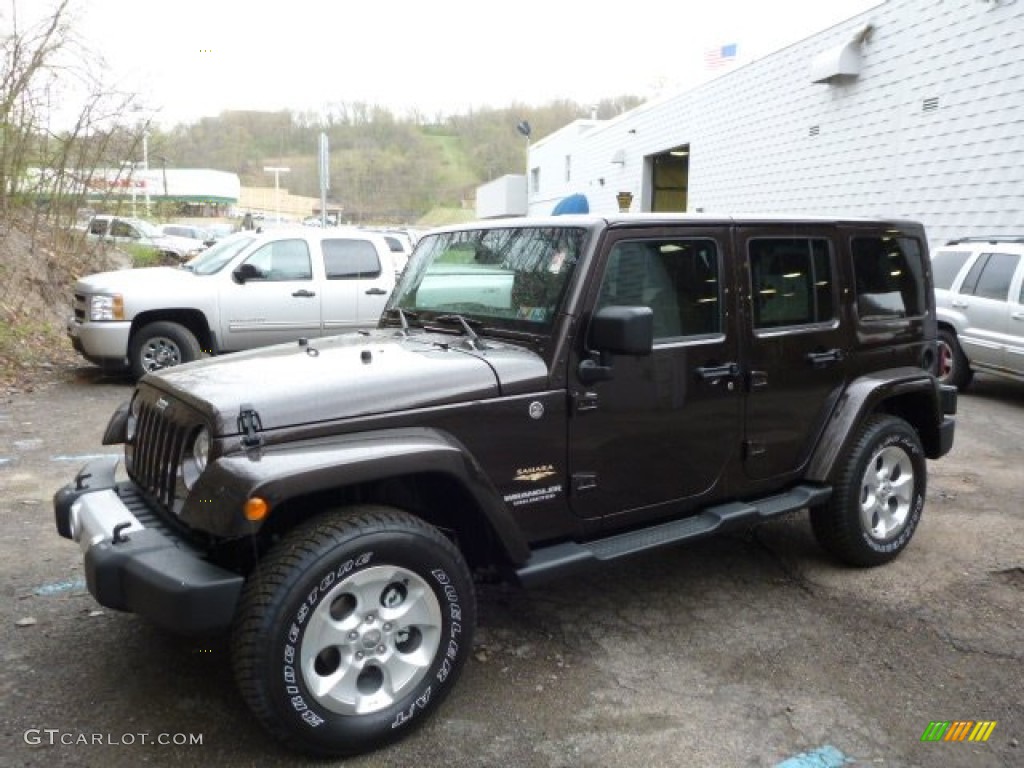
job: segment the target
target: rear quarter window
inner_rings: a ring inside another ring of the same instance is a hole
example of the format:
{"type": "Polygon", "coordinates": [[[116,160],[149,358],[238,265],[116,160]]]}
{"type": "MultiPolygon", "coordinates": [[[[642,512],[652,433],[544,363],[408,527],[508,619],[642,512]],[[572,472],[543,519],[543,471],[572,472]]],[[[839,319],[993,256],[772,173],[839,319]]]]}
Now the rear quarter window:
{"type": "Polygon", "coordinates": [[[925,313],[927,305],[925,291],[924,267],[921,244],[915,238],[886,236],[882,237],[854,237],[851,242],[856,290],[857,312],[861,320],[878,320],[920,316],[925,313]]]}

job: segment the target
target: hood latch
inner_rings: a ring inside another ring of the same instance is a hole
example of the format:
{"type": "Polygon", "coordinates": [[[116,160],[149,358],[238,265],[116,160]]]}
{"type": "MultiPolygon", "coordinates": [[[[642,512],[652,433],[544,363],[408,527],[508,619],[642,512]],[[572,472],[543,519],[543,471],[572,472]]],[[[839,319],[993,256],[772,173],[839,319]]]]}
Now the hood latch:
{"type": "Polygon", "coordinates": [[[251,404],[241,404],[237,422],[238,432],[242,433],[242,445],[247,448],[253,448],[262,445],[262,438],[259,433],[262,431],[262,424],[258,413],[251,404]]]}

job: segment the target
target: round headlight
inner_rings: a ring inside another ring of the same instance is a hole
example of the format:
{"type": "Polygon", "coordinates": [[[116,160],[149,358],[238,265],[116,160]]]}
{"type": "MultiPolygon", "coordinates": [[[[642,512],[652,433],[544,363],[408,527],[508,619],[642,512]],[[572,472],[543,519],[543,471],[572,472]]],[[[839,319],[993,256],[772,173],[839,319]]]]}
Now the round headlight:
{"type": "Polygon", "coordinates": [[[198,472],[201,473],[206,469],[210,447],[210,437],[207,428],[202,428],[197,434],[192,447],[192,456],[197,468],[198,472]]]}
{"type": "Polygon", "coordinates": [[[208,461],[210,446],[210,436],[208,430],[204,427],[196,433],[190,448],[181,464],[181,477],[187,490],[191,491],[200,476],[206,468],[208,461]]]}
{"type": "Polygon", "coordinates": [[[132,399],[129,411],[125,426],[125,432],[126,442],[132,442],[136,433],[138,424],[138,419],[141,408],[141,401],[137,396],[132,399]]]}

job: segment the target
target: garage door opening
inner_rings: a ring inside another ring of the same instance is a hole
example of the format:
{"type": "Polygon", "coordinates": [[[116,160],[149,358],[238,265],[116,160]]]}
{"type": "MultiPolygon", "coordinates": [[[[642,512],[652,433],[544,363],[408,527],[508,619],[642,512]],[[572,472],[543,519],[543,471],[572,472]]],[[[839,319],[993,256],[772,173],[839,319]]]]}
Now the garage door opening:
{"type": "Polygon", "coordinates": [[[652,212],[687,212],[689,162],[690,148],[687,144],[678,146],[658,155],[652,156],[652,212]]]}

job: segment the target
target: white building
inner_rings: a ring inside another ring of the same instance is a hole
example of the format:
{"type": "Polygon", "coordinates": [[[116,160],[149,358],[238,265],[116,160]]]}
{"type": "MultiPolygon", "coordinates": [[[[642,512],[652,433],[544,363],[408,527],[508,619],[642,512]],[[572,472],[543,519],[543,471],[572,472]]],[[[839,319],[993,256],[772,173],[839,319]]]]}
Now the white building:
{"type": "Polygon", "coordinates": [[[805,214],[904,217],[923,221],[934,243],[954,236],[1024,234],[1024,0],[889,0],[857,16],[687,92],[665,96],[608,121],[580,120],[533,144],[529,150],[527,213],[546,215],[566,196],[584,194],[593,213],[666,211],[805,214]]]}

